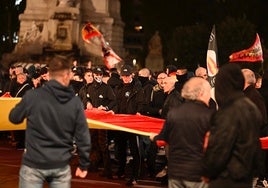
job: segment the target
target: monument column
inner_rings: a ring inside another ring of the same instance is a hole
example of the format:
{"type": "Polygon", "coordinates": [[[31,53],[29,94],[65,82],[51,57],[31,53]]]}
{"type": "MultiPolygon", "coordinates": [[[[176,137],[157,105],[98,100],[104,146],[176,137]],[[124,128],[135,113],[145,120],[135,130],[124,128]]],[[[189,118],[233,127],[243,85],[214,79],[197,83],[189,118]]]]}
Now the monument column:
{"type": "Polygon", "coordinates": [[[24,13],[19,16],[20,21],[19,42],[15,48],[15,52],[25,54],[38,54],[42,53],[43,42],[47,40],[47,37],[42,34],[43,30],[44,30],[45,24],[43,23],[47,22],[49,16],[48,14],[50,7],[57,3],[55,2],[57,1],[50,1],[50,3],[46,3],[45,0],[27,0],[26,4],[26,8],[24,12],[24,13]]]}
{"type": "MultiPolygon", "coordinates": [[[[122,57],[124,52],[123,45],[123,36],[124,24],[122,21],[120,13],[120,0],[93,0],[89,1],[81,1],[81,17],[82,29],[84,23],[91,22],[94,26],[98,28],[103,35],[106,41],[113,49],[118,55],[122,57]]],[[[82,54],[89,54],[94,57],[98,57],[102,56],[101,47],[95,44],[88,44],[80,40],[80,45],[82,54]]],[[[103,62],[98,62],[101,63],[103,62]]]]}
{"type": "Polygon", "coordinates": [[[72,50],[74,44],[75,46],[78,42],[78,36],[80,36],[79,25],[80,22],[79,17],[79,5],[78,3],[77,5],[75,0],[59,0],[59,1],[56,7],[54,7],[53,15],[51,17],[48,22],[48,28],[51,28],[48,40],[50,41],[48,47],[57,50],[72,50]]]}
{"type": "Polygon", "coordinates": [[[146,58],[145,63],[145,67],[150,69],[151,71],[155,72],[159,72],[164,70],[164,61],[162,55],[162,45],[160,36],[158,31],[156,31],[152,38],[150,40],[148,44],[149,52],[149,53],[146,58]]]}
{"type": "Polygon", "coordinates": [[[61,52],[76,50],[83,56],[87,56],[99,59],[99,63],[102,63],[102,53],[100,45],[92,44],[87,44],[82,40],[81,33],[81,29],[87,22],[91,22],[95,26],[102,32],[105,39],[117,54],[123,58],[123,30],[124,24],[121,19],[120,12],[120,0],[26,0],[26,8],[24,13],[19,16],[20,21],[19,42],[16,46],[13,52],[14,56],[18,57],[21,55],[25,55],[29,56],[34,55],[40,55],[44,52],[54,52],[52,51],[61,52]]]}

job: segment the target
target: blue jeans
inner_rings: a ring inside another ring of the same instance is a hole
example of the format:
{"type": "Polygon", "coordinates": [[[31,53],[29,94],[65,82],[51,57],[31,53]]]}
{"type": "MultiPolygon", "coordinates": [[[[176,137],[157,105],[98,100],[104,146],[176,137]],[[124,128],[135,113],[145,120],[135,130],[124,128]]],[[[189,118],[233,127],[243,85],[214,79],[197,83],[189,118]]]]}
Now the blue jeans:
{"type": "Polygon", "coordinates": [[[71,177],[72,179],[70,166],[68,165],[62,168],[54,169],[39,169],[31,168],[25,165],[22,165],[20,169],[20,174],[19,172],[20,177],[19,180],[19,188],[43,188],[43,185],[46,180],[47,184],[48,182],[49,188],[70,188],[71,186],[71,177]]]}

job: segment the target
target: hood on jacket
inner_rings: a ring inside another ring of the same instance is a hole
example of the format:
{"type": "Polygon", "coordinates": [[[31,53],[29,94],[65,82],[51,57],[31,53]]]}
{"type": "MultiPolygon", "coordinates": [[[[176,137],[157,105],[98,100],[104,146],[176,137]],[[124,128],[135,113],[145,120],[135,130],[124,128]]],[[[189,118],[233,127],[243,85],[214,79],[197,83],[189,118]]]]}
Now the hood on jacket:
{"type": "Polygon", "coordinates": [[[215,97],[219,107],[240,96],[243,95],[244,81],[244,77],[241,71],[241,69],[239,65],[235,64],[224,64],[219,70],[219,71],[216,76],[215,83],[215,97]]]}
{"type": "Polygon", "coordinates": [[[61,103],[65,103],[71,100],[75,95],[73,88],[71,86],[67,87],[62,85],[58,82],[55,80],[49,80],[45,85],[45,87],[47,87],[49,93],[50,93],[55,96],[56,99],[61,103]]]}

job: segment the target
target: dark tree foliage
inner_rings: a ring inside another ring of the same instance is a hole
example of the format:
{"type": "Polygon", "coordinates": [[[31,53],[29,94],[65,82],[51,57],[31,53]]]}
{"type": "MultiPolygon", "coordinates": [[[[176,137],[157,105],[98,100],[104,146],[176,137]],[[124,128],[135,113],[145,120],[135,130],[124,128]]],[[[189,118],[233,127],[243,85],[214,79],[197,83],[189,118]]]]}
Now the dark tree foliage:
{"type": "MultiPolygon", "coordinates": [[[[183,27],[177,27],[173,34],[171,39],[168,45],[168,53],[167,57],[170,63],[180,66],[182,65],[187,67],[193,70],[199,65],[200,66],[206,67],[206,56],[208,45],[209,38],[212,27],[202,24],[195,25],[183,27]],[[174,57],[178,59],[178,62],[174,61],[174,57]]],[[[256,35],[256,30],[254,25],[248,21],[244,19],[234,19],[229,17],[220,23],[221,24],[216,25],[216,37],[218,49],[218,60],[219,65],[229,62],[229,55],[234,52],[249,48],[254,43],[256,35]]]]}
{"type": "Polygon", "coordinates": [[[196,69],[198,65],[203,66],[205,66],[206,62],[206,55],[208,43],[209,33],[210,30],[206,25],[202,24],[197,24],[197,25],[177,27],[173,34],[169,44],[168,45],[168,53],[167,58],[168,60],[168,64],[173,64],[180,67],[187,67],[187,68],[192,70],[196,69]],[[177,61],[174,61],[176,57],[177,61]]]}
{"type": "Polygon", "coordinates": [[[246,49],[252,46],[255,40],[257,31],[255,25],[245,19],[235,19],[228,17],[223,22],[218,25],[217,30],[217,35],[218,51],[220,62],[221,63],[225,63],[229,61],[229,56],[231,53],[246,49]]]}
{"type": "Polygon", "coordinates": [[[228,62],[230,53],[236,51],[250,47],[254,43],[256,31],[258,32],[264,49],[268,40],[268,31],[266,24],[268,16],[268,11],[264,9],[267,7],[268,1],[262,0],[199,0],[177,1],[144,0],[144,12],[146,12],[143,18],[146,38],[147,41],[153,34],[155,30],[158,30],[162,39],[163,47],[163,53],[166,63],[185,64],[189,67],[195,67],[198,65],[204,65],[206,61],[206,52],[208,43],[208,39],[211,31],[212,25],[215,24],[217,34],[219,57],[219,63],[222,64],[228,62]],[[178,62],[173,62],[175,56],[178,58],[178,62]]]}

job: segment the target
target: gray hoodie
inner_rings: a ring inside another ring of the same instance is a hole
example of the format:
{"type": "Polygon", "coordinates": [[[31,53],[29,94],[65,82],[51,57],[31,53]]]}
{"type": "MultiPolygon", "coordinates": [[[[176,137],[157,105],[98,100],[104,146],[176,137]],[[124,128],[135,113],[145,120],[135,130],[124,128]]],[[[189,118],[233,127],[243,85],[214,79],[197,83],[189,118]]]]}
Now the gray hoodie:
{"type": "Polygon", "coordinates": [[[42,87],[30,91],[25,94],[20,102],[11,111],[9,117],[10,121],[16,124],[21,123],[26,117],[27,123],[25,145],[26,149],[24,153],[22,162],[23,164],[33,168],[50,169],[60,168],[68,165],[72,156],[71,152],[73,149],[73,140],[75,140],[78,147],[78,155],[80,156],[79,167],[84,170],[86,170],[89,164],[89,155],[91,144],[88,128],[82,104],[79,97],[75,96],[73,89],[70,87],[65,87],[55,80],[50,80],[42,87]]]}

